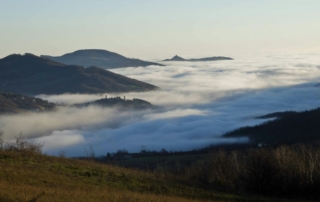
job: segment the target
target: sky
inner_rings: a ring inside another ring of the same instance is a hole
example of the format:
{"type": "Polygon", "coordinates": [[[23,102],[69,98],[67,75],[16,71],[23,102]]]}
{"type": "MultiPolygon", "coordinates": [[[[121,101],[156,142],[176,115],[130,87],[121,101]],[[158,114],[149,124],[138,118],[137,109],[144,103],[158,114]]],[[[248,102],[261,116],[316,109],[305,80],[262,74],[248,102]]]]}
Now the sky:
{"type": "Polygon", "coordinates": [[[172,1],[166,0],[126,0],[116,1],[112,0],[90,1],[66,0],[47,1],[37,0],[15,1],[0,0],[0,58],[13,53],[23,53],[27,52],[39,55],[44,54],[57,56],[80,49],[98,48],[116,52],[128,57],[155,60],[171,57],[176,54],[186,57],[195,56],[207,56],[220,55],[233,56],[239,53],[276,52],[290,52],[301,53],[320,52],[320,1],[316,0],[222,0],[176,0],[172,1]]]}

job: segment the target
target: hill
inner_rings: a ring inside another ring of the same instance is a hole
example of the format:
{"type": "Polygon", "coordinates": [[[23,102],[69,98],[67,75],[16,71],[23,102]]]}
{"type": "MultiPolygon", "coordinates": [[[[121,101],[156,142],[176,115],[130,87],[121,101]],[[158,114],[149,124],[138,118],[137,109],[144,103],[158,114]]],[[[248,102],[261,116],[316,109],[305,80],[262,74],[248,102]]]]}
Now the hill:
{"type": "Polygon", "coordinates": [[[105,98],[94,101],[88,103],[80,104],[75,105],[79,107],[86,106],[95,105],[105,107],[117,107],[125,109],[146,109],[151,108],[154,106],[152,104],[144,100],[135,98],[131,100],[119,97],[116,97],[112,98],[105,98]]]}
{"type": "Polygon", "coordinates": [[[163,61],[187,61],[187,60],[177,55],[172,58],[170,59],[166,59],[163,61]]]}
{"type": "Polygon", "coordinates": [[[31,95],[42,94],[82,93],[93,93],[116,92],[145,91],[154,90],[158,88],[153,85],[110,72],[102,68],[94,67],[85,68],[80,66],[72,65],[67,65],[36,56],[31,54],[19,55],[15,54],[6,57],[0,60],[0,91],[5,92],[11,92],[31,95]]]}
{"type": "Polygon", "coordinates": [[[0,91],[0,114],[5,113],[15,113],[31,111],[37,112],[42,111],[48,111],[53,110],[56,106],[55,104],[38,98],[26,96],[24,95],[9,93],[1,93],[0,91]]]}
{"type": "Polygon", "coordinates": [[[276,118],[282,118],[284,117],[293,115],[297,113],[298,112],[292,111],[287,111],[283,112],[277,112],[268,114],[261,116],[255,118],[260,119],[276,118]]]}
{"type": "Polygon", "coordinates": [[[265,118],[278,117],[274,120],[259,125],[251,127],[244,127],[228,133],[223,136],[230,137],[240,137],[245,136],[249,137],[251,141],[255,144],[262,143],[269,145],[292,144],[299,143],[314,143],[320,141],[320,126],[319,122],[320,118],[320,108],[302,112],[291,112],[293,111],[279,113],[279,112],[270,114],[259,117],[260,118],[265,118]]]}
{"type": "MultiPolygon", "coordinates": [[[[254,183],[254,187],[257,183],[265,182],[265,176],[274,177],[259,167],[250,168],[250,162],[235,161],[235,157],[227,154],[215,153],[190,166],[184,170],[180,168],[175,174],[168,171],[165,165],[159,166],[152,172],[127,169],[112,165],[105,165],[109,162],[106,155],[99,163],[95,161],[93,149],[83,160],[66,158],[64,151],[60,152],[60,157],[52,157],[42,154],[42,143],[31,142],[18,137],[15,142],[2,142],[0,131],[0,190],[0,201],[9,202],[19,201],[23,202],[36,201],[78,201],[164,201],[175,201],[179,202],[190,201],[264,201],[291,201],[278,198],[265,198],[258,192],[244,192],[243,187],[239,192],[235,189],[244,176],[256,179],[250,171],[258,173],[258,181],[254,183]],[[227,186],[231,186],[228,191],[223,188],[227,186]],[[252,193],[259,193],[259,195],[252,195],[252,193]],[[240,174],[236,169],[241,169],[240,174]],[[234,161],[238,165],[233,165],[234,161]]],[[[252,159],[240,153],[234,153],[241,159],[252,159]]],[[[305,169],[297,175],[303,174],[309,170],[305,169]]],[[[316,192],[315,196],[320,195],[315,190],[310,193],[316,192]]],[[[261,184],[265,188],[268,184],[261,184]]],[[[309,198],[305,194],[303,198],[309,198]]],[[[317,188],[317,184],[312,187],[317,188]]],[[[298,160],[307,160],[302,158],[298,160]]],[[[239,185],[248,185],[244,183],[239,185]]]]}
{"type": "Polygon", "coordinates": [[[214,192],[196,186],[191,184],[189,185],[169,177],[158,174],[126,169],[85,160],[68,159],[61,157],[51,157],[26,151],[0,151],[0,190],[0,201],[10,202],[17,201],[78,201],[163,201],[175,201],[179,202],[196,201],[210,201],[214,200],[225,201],[257,201],[253,199],[246,200],[234,195],[214,192]]]}
{"type": "Polygon", "coordinates": [[[128,58],[116,53],[105,50],[91,49],[85,50],[78,50],[74,52],[65,54],[65,55],[55,57],[53,56],[43,55],[39,56],[43,58],[48,58],[48,59],[66,64],[73,65],[78,65],[86,67],[95,66],[107,69],[130,67],[147,66],[151,65],[164,66],[164,65],[152,62],[145,61],[137,59],[132,59],[128,58]]]}
{"type": "Polygon", "coordinates": [[[177,55],[175,56],[174,57],[170,59],[166,59],[163,61],[187,61],[191,62],[212,61],[227,60],[233,60],[233,58],[227,57],[218,56],[214,57],[199,58],[193,59],[185,59],[177,55]]]}

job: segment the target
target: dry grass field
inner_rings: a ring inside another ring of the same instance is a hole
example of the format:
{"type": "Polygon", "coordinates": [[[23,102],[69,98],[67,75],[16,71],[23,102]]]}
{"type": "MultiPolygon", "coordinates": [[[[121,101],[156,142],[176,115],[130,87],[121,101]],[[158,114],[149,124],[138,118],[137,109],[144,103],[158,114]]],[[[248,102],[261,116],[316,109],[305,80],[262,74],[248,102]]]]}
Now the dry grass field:
{"type": "MultiPolygon", "coordinates": [[[[60,201],[76,202],[83,201],[138,201],[153,202],[172,201],[178,202],[191,201],[269,201],[272,199],[262,197],[255,195],[240,195],[235,192],[224,193],[216,189],[206,188],[200,185],[183,173],[176,175],[166,173],[128,169],[96,162],[92,160],[83,160],[49,156],[42,154],[41,149],[42,145],[17,138],[15,143],[0,144],[0,202],[38,202],[43,201],[47,202],[60,201]]],[[[204,170],[199,166],[201,172],[204,170]]],[[[279,201],[288,201],[286,200],[276,200],[279,201]]]]}
{"type": "Polygon", "coordinates": [[[112,166],[104,165],[88,161],[46,156],[38,154],[13,151],[0,151],[0,201],[64,201],[148,201],[217,201],[213,198],[223,198],[227,200],[228,196],[219,195],[215,195],[210,192],[181,184],[152,174],[139,171],[125,169],[112,166]]]}

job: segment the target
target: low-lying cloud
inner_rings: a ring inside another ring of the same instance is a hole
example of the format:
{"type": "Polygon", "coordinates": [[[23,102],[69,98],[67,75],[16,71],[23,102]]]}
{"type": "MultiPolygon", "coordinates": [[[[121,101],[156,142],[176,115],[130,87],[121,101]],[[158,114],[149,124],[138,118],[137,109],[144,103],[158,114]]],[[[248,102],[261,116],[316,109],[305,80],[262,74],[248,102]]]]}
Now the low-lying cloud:
{"type": "MultiPolygon", "coordinates": [[[[320,80],[319,57],[315,55],[275,55],[261,56],[239,56],[233,61],[199,62],[194,63],[190,62],[167,62],[165,67],[152,66],[146,67],[115,69],[111,71],[159,86],[162,90],[147,92],[140,92],[112,94],[108,94],[108,97],[117,96],[124,96],[128,99],[139,98],[146,100],[159,107],[154,109],[139,111],[120,111],[114,108],[87,107],[83,108],[63,107],[54,112],[22,115],[8,115],[0,117],[0,127],[5,133],[5,137],[9,140],[21,132],[26,137],[31,137],[44,143],[44,151],[50,154],[57,155],[62,149],[69,156],[81,156],[86,155],[84,149],[92,145],[97,155],[104,155],[108,152],[113,152],[124,148],[131,152],[136,152],[144,148],[151,150],[159,150],[163,148],[170,150],[186,150],[202,148],[211,144],[246,142],[248,138],[222,138],[221,135],[242,126],[260,124],[263,120],[253,119],[257,116],[277,111],[292,110],[300,111],[319,107],[320,93],[320,87],[314,87],[320,80]]],[[[39,95],[39,97],[54,102],[72,104],[101,99],[104,95],[93,95],[66,94],[62,95],[39,95]]]]}

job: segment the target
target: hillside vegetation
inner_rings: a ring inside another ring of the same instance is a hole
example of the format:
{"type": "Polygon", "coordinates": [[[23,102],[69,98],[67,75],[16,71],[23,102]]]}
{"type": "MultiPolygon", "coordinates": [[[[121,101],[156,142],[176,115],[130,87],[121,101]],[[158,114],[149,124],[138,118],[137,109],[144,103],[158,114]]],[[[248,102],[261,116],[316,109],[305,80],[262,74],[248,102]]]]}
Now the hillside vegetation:
{"type": "Polygon", "coordinates": [[[218,191],[223,191],[231,193],[238,193],[255,194],[272,197],[283,197],[291,199],[297,199],[314,200],[319,201],[320,197],[320,150],[319,145],[294,145],[292,146],[282,146],[275,148],[268,147],[264,148],[248,149],[244,151],[217,151],[210,154],[202,160],[200,160],[185,170],[185,175],[187,179],[195,181],[194,183],[206,188],[218,191]]]}
{"type": "Polygon", "coordinates": [[[153,107],[154,106],[150,103],[144,100],[135,98],[131,100],[129,99],[122,98],[118,96],[119,97],[104,98],[90,102],[82,104],[77,104],[74,106],[80,107],[87,106],[91,106],[110,107],[117,107],[123,110],[130,109],[148,109],[153,107]]]}
{"type": "Polygon", "coordinates": [[[320,108],[315,109],[301,112],[280,112],[274,113],[259,117],[257,118],[267,118],[278,117],[271,121],[255,126],[248,127],[244,127],[228,133],[223,136],[227,137],[240,137],[242,136],[249,137],[252,143],[256,145],[259,143],[270,145],[293,144],[300,143],[312,143],[320,141],[320,126],[319,122],[320,118],[320,108]]]}
{"type": "Polygon", "coordinates": [[[31,97],[23,95],[11,93],[4,93],[0,92],[0,114],[5,113],[16,113],[32,111],[34,112],[47,111],[53,110],[56,106],[55,104],[39,98],[31,97]]]}
{"type": "Polygon", "coordinates": [[[179,202],[190,201],[268,201],[271,199],[260,197],[245,197],[232,194],[228,194],[199,186],[194,180],[188,182],[188,178],[181,175],[174,176],[169,173],[159,172],[145,172],[121,168],[116,166],[97,163],[92,160],[81,160],[64,158],[62,153],[62,157],[52,157],[41,154],[41,144],[26,141],[18,137],[16,142],[6,143],[1,142],[0,146],[0,201],[62,201],[147,201],[175,201],[179,202]]]}

